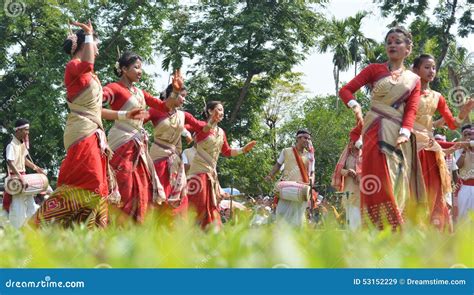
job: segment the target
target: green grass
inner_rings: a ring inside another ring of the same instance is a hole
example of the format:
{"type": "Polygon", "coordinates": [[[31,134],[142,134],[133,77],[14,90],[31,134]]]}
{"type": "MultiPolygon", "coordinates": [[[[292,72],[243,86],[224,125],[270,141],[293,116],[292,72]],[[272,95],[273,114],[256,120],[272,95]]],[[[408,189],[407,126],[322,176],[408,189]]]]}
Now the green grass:
{"type": "Polygon", "coordinates": [[[389,230],[381,231],[370,229],[353,232],[342,230],[335,224],[327,223],[325,227],[319,229],[308,226],[301,229],[294,229],[275,224],[259,227],[249,227],[250,216],[240,215],[238,221],[233,224],[226,224],[221,232],[201,230],[190,221],[185,221],[169,226],[155,216],[150,216],[144,225],[139,226],[128,224],[117,226],[113,224],[105,230],[88,230],[82,227],[66,230],[55,227],[40,229],[25,228],[19,231],[7,226],[0,235],[0,267],[27,268],[91,268],[95,267],[132,268],[186,268],[285,267],[338,268],[356,267],[391,268],[413,268],[417,267],[430,268],[474,267],[473,240],[473,216],[458,227],[454,234],[443,234],[434,229],[406,224],[402,233],[393,233],[389,230]]]}

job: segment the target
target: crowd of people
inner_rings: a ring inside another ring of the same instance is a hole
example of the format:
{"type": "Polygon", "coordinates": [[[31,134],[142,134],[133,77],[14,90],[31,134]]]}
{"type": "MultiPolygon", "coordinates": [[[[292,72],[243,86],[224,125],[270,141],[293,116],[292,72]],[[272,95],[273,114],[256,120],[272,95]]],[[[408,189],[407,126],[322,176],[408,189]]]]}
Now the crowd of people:
{"type": "MultiPolygon", "coordinates": [[[[3,209],[7,211],[11,224],[18,228],[29,222],[34,226],[60,225],[67,227],[83,222],[90,228],[108,226],[110,214],[119,214],[123,220],[129,218],[140,224],[152,209],[172,219],[181,218],[191,209],[197,213],[197,223],[204,229],[211,225],[222,226],[219,202],[228,196],[220,186],[216,167],[219,156],[233,157],[250,152],[257,142],[252,141],[241,148],[230,148],[224,130],[217,125],[224,119],[224,105],[218,101],[208,101],[203,112],[204,120],[198,120],[191,114],[181,110],[187,94],[180,71],[176,70],[171,83],[158,98],[135,86],[142,76],[142,57],[132,52],[123,53],[115,65],[117,81],[103,86],[94,72],[94,65],[98,52],[98,42],[91,23],[73,22],[82,29],[68,34],[63,46],[72,59],[66,64],[64,77],[69,111],[64,132],[65,158],[60,166],[57,187],[38,209],[34,202],[34,193],[25,189],[44,180],[44,171],[34,164],[28,153],[29,122],[23,118],[17,121],[11,143],[6,148],[6,160],[8,168],[7,191],[14,191],[13,183],[18,180],[20,189],[3,197],[3,209]],[[143,125],[149,122],[153,124],[153,140],[151,144],[143,125]],[[114,121],[106,135],[102,119],[114,121]],[[194,146],[182,152],[182,137],[194,146]],[[26,167],[37,173],[27,178],[26,167]]],[[[388,62],[369,65],[339,91],[340,97],[355,114],[356,121],[349,135],[349,142],[339,158],[332,177],[332,185],[337,191],[346,193],[343,203],[347,225],[353,230],[368,222],[381,229],[388,225],[396,231],[402,227],[410,210],[425,211],[430,223],[441,230],[452,231],[453,223],[466,217],[474,208],[474,129],[466,121],[474,105],[472,98],[467,99],[458,116],[454,118],[443,95],[430,89],[429,83],[436,77],[436,65],[434,56],[423,54],[416,58],[410,70],[403,65],[413,46],[411,33],[397,26],[388,32],[385,39],[388,62]],[[462,128],[463,138],[454,143],[433,134],[433,128],[446,124],[451,130],[462,128]],[[366,84],[371,90],[370,110],[365,114],[353,95],[366,84]],[[443,116],[441,120],[433,121],[436,110],[443,116]]],[[[275,187],[274,207],[276,219],[297,226],[304,225],[308,213],[322,204],[314,187],[315,159],[310,130],[300,129],[295,133],[295,145],[282,150],[273,168],[264,179],[271,182],[281,172],[275,187]]]]}

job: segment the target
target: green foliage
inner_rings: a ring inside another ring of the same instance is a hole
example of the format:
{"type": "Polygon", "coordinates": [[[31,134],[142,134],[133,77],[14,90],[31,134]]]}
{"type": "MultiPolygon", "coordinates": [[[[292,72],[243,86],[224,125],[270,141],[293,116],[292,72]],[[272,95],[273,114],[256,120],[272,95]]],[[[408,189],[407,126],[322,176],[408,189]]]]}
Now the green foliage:
{"type": "Polygon", "coordinates": [[[204,232],[188,221],[170,227],[163,224],[160,219],[150,216],[144,225],[140,226],[131,223],[121,226],[111,225],[105,230],[88,230],[80,226],[70,231],[52,227],[39,230],[24,229],[20,231],[7,226],[2,234],[0,267],[15,268],[92,268],[96,267],[125,268],[250,268],[259,267],[268,268],[277,267],[300,268],[431,268],[474,267],[472,252],[473,233],[472,220],[458,225],[457,230],[454,234],[443,234],[432,228],[426,228],[407,223],[402,233],[392,234],[389,229],[382,231],[374,230],[354,231],[342,230],[333,226],[316,229],[310,226],[300,229],[292,229],[276,224],[256,228],[249,226],[249,214],[239,215],[239,221],[232,225],[226,224],[221,232],[217,234],[212,231],[204,232]]]}
{"type": "Polygon", "coordinates": [[[316,184],[326,187],[330,186],[332,173],[339,158],[340,154],[349,141],[348,134],[355,124],[355,120],[351,111],[345,107],[335,110],[334,103],[337,98],[333,96],[317,97],[306,102],[302,111],[299,116],[295,117],[282,128],[281,137],[286,147],[294,144],[295,131],[301,128],[307,128],[312,134],[312,139],[315,150],[315,174],[316,184]]]}
{"type": "MultiPolygon", "coordinates": [[[[458,31],[458,35],[463,38],[467,37],[474,32],[474,21],[472,18],[472,0],[460,1],[453,1],[445,0],[439,1],[433,10],[433,14],[430,14],[429,1],[425,0],[419,1],[408,1],[398,0],[394,1],[388,0],[374,0],[374,2],[379,4],[380,9],[384,17],[393,17],[393,21],[390,26],[401,24],[405,24],[409,16],[414,16],[415,20],[409,25],[411,32],[416,33],[415,44],[421,46],[414,52],[420,52],[426,51],[425,45],[429,39],[432,39],[436,45],[433,52],[439,67],[441,67],[446,56],[448,48],[456,38],[452,31],[453,27],[457,25],[458,31]]],[[[435,84],[439,83],[435,80],[435,84]]]]}
{"type": "Polygon", "coordinates": [[[370,13],[364,11],[362,12],[357,12],[355,15],[342,20],[337,19],[333,17],[330,23],[328,30],[325,31],[322,38],[318,44],[319,51],[323,53],[329,51],[333,52],[333,62],[334,66],[333,73],[335,84],[335,95],[338,95],[339,85],[339,77],[340,71],[346,71],[352,63],[354,67],[355,74],[357,74],[357,64],[365,58],[368,59],[374,59],[375,57],[371,49],[377,44],[375,40],[365,37],[361,29],[363,19],[370,13]]]}
{"type": "MultiPolygon", "coordinates": [[[[63,130],[67,111],[63,81],[64,67],[70,58],[62,52],[62,44],[67,35],[69,20],[86,21],[90,18],[102,42],[99,49],[100,55],[94,68],[103,84],[116,80],[112,70],[117,58],[117,46],[123,51],[127,49],[135,51],[147,61],[151,61],[152,53],[157,44],[157,35],[161,29],[162,23],[167,14],[167,7],[171,1],[156,2],[140,1],[46,1],[21,1],[26,4],[23,13],[14,17],[7,15],[5,8],[0,11],[0,85],[2,92],[0,99],[0,124],[10,132],[16,119],[22,117],[31,120],[31,129],[30,136],[32,157],[38,165],[49,168],[50,176],[55,176],[65,153],[63,143],[63,130]]],[[[0,134],[0,149],[4,149],[4,144],[11,138],[11,134],[0,134]]],[[[143,85],[150,85],[149,77],[145,75],[143,85]]]]}
{"type": "MultiPolygon", "coordinates": [[[[199,81],[200,91],[205,93],[196,101],[215,99],[215,97],[224,102],[227,109],[225,128],[233,138],[250,127],[257,118],[253,115],[258,112],[266,100],[265,91],[270,89],[271,81],[290,71],[294,65],[303,60],[310,47],[314,45],[315,39],[326,23],[324,17],[315,10],[316,5],[311,6],[299,1],[214,1],[180,7],[171,18],[171,24],[164,34],[161,47],[166,56],[163,62],[165,68],[181,66],[184,57],[193,60],[193,66],[189,73],[199,81]]],[[[188,81],[192,87],[193,81],[188,81]]]]}
{"type": "Polygon", "coordinates": [[[218,165],[219,179],[222,187],[234,187],[247,194],[254,195],[273,195],[273,184],[265,182],[264,178],[271,170],[275,162],[271,149],[263,145],[262,139],[257,146],[253,149],[251,153],[231,158],[221,158],[218,165]]]}

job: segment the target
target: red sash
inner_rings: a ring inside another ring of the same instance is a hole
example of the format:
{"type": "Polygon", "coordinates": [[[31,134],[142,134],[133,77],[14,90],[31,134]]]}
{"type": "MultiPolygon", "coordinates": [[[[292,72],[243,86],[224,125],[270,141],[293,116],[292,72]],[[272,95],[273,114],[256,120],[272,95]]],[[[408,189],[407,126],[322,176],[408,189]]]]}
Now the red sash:
{"type": "MultiPolygon", "coordinates": [[[[309,184],[310,180],[305,166],[295,146],[292,149],[299,169],[304,183],[309,184]]],[[[313,201],[313,207],[316,208],[317,194],[318,193],[314,192],[311,188],[312,195],[311,197],[313,201]]],[[[273,204],[276,206],[278,203],[279,199],[277,195],[275,195],[273,204]]]]}

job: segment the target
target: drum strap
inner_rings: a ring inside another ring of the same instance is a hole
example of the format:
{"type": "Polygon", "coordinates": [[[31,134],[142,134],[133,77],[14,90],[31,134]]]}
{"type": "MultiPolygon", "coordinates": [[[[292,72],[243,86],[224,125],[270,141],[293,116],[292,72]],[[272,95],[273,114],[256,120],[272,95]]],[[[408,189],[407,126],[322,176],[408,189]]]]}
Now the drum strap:
{"type": "Polygon", "coordinates": [[[308,184],[310,182],[308,174],[306,170],[303,162],[295,146],[292,149],[298,166],[303,180],[303,182],[308,184]]]}

